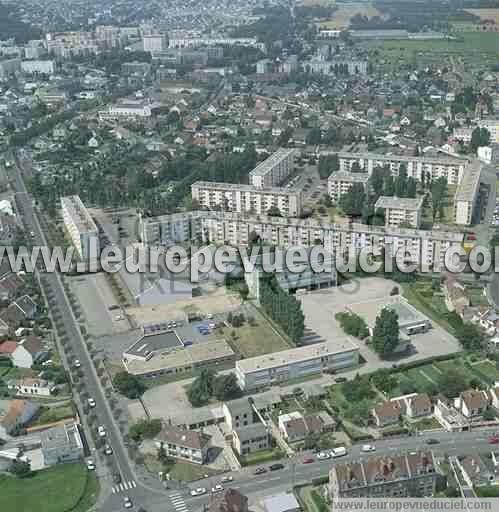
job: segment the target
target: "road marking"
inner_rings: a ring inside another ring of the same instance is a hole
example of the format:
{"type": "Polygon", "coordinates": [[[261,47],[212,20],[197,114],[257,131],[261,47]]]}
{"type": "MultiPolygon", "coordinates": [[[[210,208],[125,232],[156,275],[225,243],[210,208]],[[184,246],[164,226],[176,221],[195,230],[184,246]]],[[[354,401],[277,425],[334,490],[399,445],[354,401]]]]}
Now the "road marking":
{"type": "Polygon", "coordinates": [[[136,482],[134,481],[132,481],[131,484],[133,488],[136,488],[137,486],[136,482]]]}

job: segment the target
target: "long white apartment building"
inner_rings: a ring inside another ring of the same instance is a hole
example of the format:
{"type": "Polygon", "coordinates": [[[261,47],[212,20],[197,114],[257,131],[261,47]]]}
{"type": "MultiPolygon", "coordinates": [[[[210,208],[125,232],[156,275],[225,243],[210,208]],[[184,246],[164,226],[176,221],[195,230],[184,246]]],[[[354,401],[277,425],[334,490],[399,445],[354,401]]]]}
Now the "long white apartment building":
{"type": "Polygon", "coordinates": [[[166,34],[151,34],[143,36],[143,51],[145,52],[156,53],[164,51],[168,48],[168,38],[166,34]]]}
{"type": "Polygon", "coordinates": [[[463,178],[456,191],[454,198],[454,215],[456,224],[463,225],[469,225],[477,223],[482,220],[482,213],[484,209],[483,199],[487,201],[483,194],[487,191],[482,187],[482,193],[480,193],[482,178],[487,179],[487,173],[484,171],[482,175],[483,165],[480,161],[475,161],[467,168],[463,178]]]}
{"type": "Polygon", "coordinates": [[[250,185],[197,181],[191,187],[192,198],[198,201],[201,206],[211,209],[220,209],[225,211],[244,212],[253,213],[257,215],[266,215],[271,208],[278,208],[283,217],[298,217],[302,211],[302,201],[301,192],[293,189],[269,188],[260,189],[250,185]]]}
{"type": "Polygon", "coordinates": [[[297,150],[288,148],[281,148],[268,158],[262,162],[250,172],[249,177],[250,184],[258,188],[266,188],[279,186],[285,179],[293,173],[294,167],[294,160],[297,150]]]}
{"type": "Polygon", "coordinates": [[[422,212],[424,197],[422,196],[415,198],[401,198],[394,196],[380,196],[375,205],[375,209],[383,209],[385,216],[385,226],[390,227],[397,227],[404,225],[407,227],[418,228],[420,227],[422,218],[422,212]]]}
{"type": "Polygon", "coordinates": [[[463,233],[437,230],[432,231],[394,227],[370,226],[363,224],[332,224],[313,219],[303,219],[248,215],[230,212],[212,211],[198,211],[153,218],[142,218],[140,229],[141,240],[148,245],[165,245],[167,240],[172,243],[184,241],[187,232],[190,239],[199,238],[208,243],[218,242],[246,246],[254,232],[264,240],[278,247],[301,246],[310,247],[321,243],[325,249],[333,254],[346,254],[351,251],[357,254],[365,247],[371,247],[388,250],[394,256],[399,250],[408,251],[413,255],[413,260],[421,267],[426,265],[433,268],[437,263],[443,266],[446,251],[451,247],[462,246],[464,239],[463,233]],[[178,215],[184,215],[181,229],[175,230],[170,227],[180,222],[178,215]],[[180,237],[174,240],[173,235],[180,237]]]}
{"type": "Polygon", "coordinates": [[[346,171],[339,171],[331,174],[328,179],[328,193],[333,202],[337,203],[340,199],[342,195],[346,194],[352,187],[356,183],[361,183],[364,187],[366,189],[369,178],[368,174],[364,172],[358,173],[354,173],[346,171]]]}
{"type": "Polygon", "coordinates": [[[54,73],[55,68],[53,60],[26,60],[21,62],[21,69],[24,73],[31,74],[35,74],[37,73],[50,75],[54,73]]]}
{"type": "Polygon", "coordinates": [[[186,37],[169,37],[168,44],[168,48],[194,48],[208,46],[245,46],[258,48],[265,52],[265,44],[258,42],[256,38],[218,38],[186,37]]]}
{"type": "Polygon", "coordinates": [[[127,99],[109,107],[108,110],[99,112],[99,117],[102,119],[145,119],[151,117],[155,105],[145,100],[137,100],[127,99]]]}
{"type": "Polygon", "coordinates": [[[302,378],[328,370],[339,371],[357,366],[359,362],[359,347],[349,337],[343,338],[287,350],[276,353],[244,359],[236,362],[236,367],[235,371],[239,386],[245,391],[249,391],[302,378]]]}
{"type": "Polygon", "coordinates": [[[357,163],[361,170],[371,175],[374,169],[378,167],[389,166],[393,175],[396,176],[402,164],[406,165],[407,171],[407,175],[421,182],[421,177],[423,172],[430,175],[431,179],[435,179],[444,177],[449,185],[458,185],[461,181],[466,167],[469,163],[468,159],[450,158],[446,157],[438,158],[422,156],[418,157],[391,155],[384,155],[373,153],[356,153],[338,152],[340,170],[351,172],[353,164],[357,163]]]}
{"type": "Polygon", "coordinates": [[[97,257],[99,249],[99,235],[97,227],[93,219],[78,195],[74,195],[61,198],[61,205],[63,218],[65,226],[78,253],[82,259],[87,259],[90,257],[97,257]],[[93,254],[94,247],[97,253],[93,254]]]}

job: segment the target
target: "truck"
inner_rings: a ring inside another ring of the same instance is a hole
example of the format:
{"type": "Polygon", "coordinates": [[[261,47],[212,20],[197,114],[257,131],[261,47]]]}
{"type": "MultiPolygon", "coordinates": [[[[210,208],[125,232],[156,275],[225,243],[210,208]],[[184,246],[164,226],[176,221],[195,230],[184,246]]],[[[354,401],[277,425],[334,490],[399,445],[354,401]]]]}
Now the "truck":
{"type": "Polygon", "coordinates": [[[344,447],[336,447],[338,448],[334,448],[331,452],[331,457],[334,458],[335,458],[347,455],[347,449],[344,447]]]}

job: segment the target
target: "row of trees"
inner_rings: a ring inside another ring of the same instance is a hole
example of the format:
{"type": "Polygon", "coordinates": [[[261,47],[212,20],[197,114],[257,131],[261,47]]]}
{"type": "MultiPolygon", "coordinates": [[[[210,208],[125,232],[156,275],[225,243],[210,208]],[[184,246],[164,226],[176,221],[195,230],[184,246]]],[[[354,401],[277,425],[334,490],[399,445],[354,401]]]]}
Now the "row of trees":
{"type": "Polygon", "coordinates": [[[286,293],[278,284],[275,276],[266,279],[262,279],[260,285],[260,302],[267,314],[271,316],[287,334],[295,344],[299,344],[304,334],[304,316],[302,311],[301,304],[294,295],[286,293]]]}
{"type": "Polygon", "coordinates": [[[400,342],[399,335],[399,328],[398,315],[396,311],[390,308],[385,307],[381,311],[379,315],[377,316],[374,329],[373,328],[372,345],[373,349],[382,357],[387,357],[393,354],[400,342]]]}
{"type": "Polygon", "coordinates": [[[336,317],[345,333],[356,338],[363,339],[369,336],[369,330],[367,325],[364,319],[358,315],[354,313],[345,312],[341,312],[336,315],[336,317]]]}
{"type": "Polygon", "coordinates": [[[223,401],[232,400],[240,397],[242,393],[237,382],[237,378],[233,372],[225,375],[218,375],[213,371],[209,369],[203,369],[193,382],[187,392],[188,401],[195,407],[199,407],[207,404],[211,398],[215,397],[218,400],[223,401]]]}

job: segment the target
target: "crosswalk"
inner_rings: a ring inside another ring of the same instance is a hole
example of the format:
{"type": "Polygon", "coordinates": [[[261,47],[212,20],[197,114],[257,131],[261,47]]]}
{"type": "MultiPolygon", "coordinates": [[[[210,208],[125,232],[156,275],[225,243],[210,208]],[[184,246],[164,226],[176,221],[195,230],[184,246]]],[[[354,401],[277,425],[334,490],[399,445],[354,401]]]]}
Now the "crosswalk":
{"type": "Polygon", "coordinates": [[[188,507],[187,507],[183,498],[180,492],[174,492],[169,495],[169,497],[173,505],[177,512],[188,512],[188,507]]]}
{"type": "Polygon", "coordinates": [[[117,494],[121,492],[135,488],[137,485],[135,481],[130,481],[126,482],[123,482],[114,486],[112,489],[113,494],[117,494]]]}

